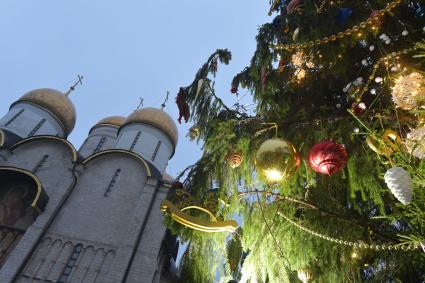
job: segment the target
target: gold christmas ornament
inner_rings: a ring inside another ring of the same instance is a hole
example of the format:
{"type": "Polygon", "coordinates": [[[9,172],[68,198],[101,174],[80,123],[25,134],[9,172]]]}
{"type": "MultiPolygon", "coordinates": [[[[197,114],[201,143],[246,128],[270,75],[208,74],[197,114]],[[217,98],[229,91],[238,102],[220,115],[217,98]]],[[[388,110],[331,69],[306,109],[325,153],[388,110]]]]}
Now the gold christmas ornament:
{"type": "Polygon", "coordinates": [[[411,110],[417,107],[423,106],[425,103],[425,79],[423,75],[417,72],[413,72],[408,75],[403,75],[395,80],[395,84],[392,89],[392,96],[393,100],[397,106],[403,109],[407,110],[411,110]]]}
{"type": "Polygon", "coordinates": [[[243,158],[242,159],[242,155],[240,152],[232,151],[230,153],[226,155],[225,159],[228,165],[232,168],[236,168],[240,166],[242,162],[243,158]]]}
{"type": "Polygon", "coordinates": [[[271,183],[282,181],[295,173],[300,163],[300,158],[296,149],[292,144],[282,139],[274,138],[265,141],[259,148],[256,154],[255,161],[256,169],[260,177],[271,183]]]}
{"type": "Polygon", "coordinates": [[[292,55],[291,61],[295,69],[295,75],[299,81],[306,77],[306,71],[304,67],[306,67],[310,69],[314,67],[314,63],[305,58],[303,51],[299,51],[292,55]]]}
{"type": "Polygon", "coordinates": [[[200,133],[200,132],[199,128],[195,125],[193,125],[189,130],[189,137],[191,141],[192,141],[198,138],[200,133]]]}
{"type": "Polygon", "coordinates": [[[425,158],[425,126],[416,129],[407,134],[407,139],[405,143],[408,150],[412,155],[416,157],[421,159],[425,158]]]}
{"type": "Polygon", "coordinates": [[[313,274],[310,269],[306,268],[301,268],[303,269],[298,270],[297,275],[299,280],[300,280],[304,283],[306,283],[311,282],[313,278],[313,274]]]}

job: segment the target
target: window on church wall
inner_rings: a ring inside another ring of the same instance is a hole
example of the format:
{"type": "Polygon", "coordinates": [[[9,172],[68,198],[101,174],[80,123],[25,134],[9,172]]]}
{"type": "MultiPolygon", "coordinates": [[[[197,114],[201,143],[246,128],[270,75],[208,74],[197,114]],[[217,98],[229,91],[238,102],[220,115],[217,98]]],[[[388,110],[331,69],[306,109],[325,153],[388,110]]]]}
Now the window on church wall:
{"type": "Polygon", "coordinates": [[[24,109],[21,109],[18,113],[13,116],[6,122],[4,126],[8,126],[21,115],[24,111],[24,109]]]}
{"type": "Polygon", "coordinates": [[[115,172],[104,193],[104,196],[107,197],[109,196],[117,182],[121,173],[121,169],[117,169],[115,172]]]}
{"type": "Polygon", "coordinates": [[[134,138],[129,150],[132,151],[133,151],[136,145],[140,138],[142,132],[140,131],[138,131],[135,137],[136,138],[134,138]]]}
{"type": "Polygon", "coordinates": [[[99,141],[95,149],[94,148],[93,154],[98,153],[102,148],[102,147],[104,144],[106,140],[106,137],[102,137],[99,141]]]}
{"type": "Polygon", "coordinates": [[[69,276],[74,268],[79,256],[80,256],[81,253],[83,248],[82,244],[77,244],[73,249],[73,250],[57,282],[58,283],[63,283],[67,282],[69,276]]]}
{"type": "Polygon", "coordinates": [[[157,155],[162,142],[160,141],[158,141],[158,142],[155,149],[151,159],[151,161],[155,161],[157,155]]]}

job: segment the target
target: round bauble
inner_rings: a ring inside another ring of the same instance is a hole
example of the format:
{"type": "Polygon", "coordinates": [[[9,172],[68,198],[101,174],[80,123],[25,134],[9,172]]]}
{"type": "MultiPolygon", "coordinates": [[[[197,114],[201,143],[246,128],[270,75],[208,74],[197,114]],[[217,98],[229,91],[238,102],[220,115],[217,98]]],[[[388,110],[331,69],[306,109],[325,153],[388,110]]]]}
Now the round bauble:
{"type": "Polygon", "coordinates": [[[421,159],[425,158],[425,126],[416,129],[407,134],[407,139],[405,143],[408,150],[412,155],[421,159]]]}
{"type": "Polygon", "coordinates": [[[403,75],[396,79],[394,85],[392,89],[392,97],[395,104],[399,107],[406,110],[411,110],[417,107],[423,106],[425,103],[425,79],[423,75],[417,72],[413,72],[408,75],[403,75]]]}
{"type": "Polygon", "coordinates": [[[380,25],[383,23],[384,17],[385,16],[381,15],[379,10],[372,10],[371,14],[369,15],[369,19],[373,19],[372,20],[375,24],[380,25]]]}
{"type": "Polygon", "coordinates": [[[235,86],[232,86],[230,91],[231,91],[232,94],[237,94],[238,90],[239,89],[235,86]]]}
{"type": "Polygon", "coordinates": [[[346,164],[348,159],[348,155],[344,146],[345,145],[335,143],[335,142],[329,140],[325,140],[315,145],[311,148],[308,156],[308,160],[309,164],[314,171],[324,174],[331,175],[341,170],[346,164]]]}
{"type": "Polygon", "coordinates": [[[413,194],[413,186],[411,178],[409,172],[401,167],[394,167],[387,170],[384,176],[384,179],[388,187],[391,191],[394,196],[402,203],[406,205],[411,203],[413,194]]]}
{"type": "Polygon", "coordinates": [[[261,144],[256,154],[255,159],[256,170],[261,178],[272,183],[282,181],[295,173],[300,163],[300,158],[296,149],[291,143],[282,139],[274,138],[275,139],[270,139],[261,144]]]}
{"type": "Polygon", "coordinates": [[[363,113],[363,111],[364,113],[367,107],[365,103],[363,102],[354,102],[351,107],[352,111],[357,115],[359,115],[363,113]]]}
{"type": "Polygon", "coordinates": [[[200,133],[200,132],[199,128],[195,125],[193,126],[189,129],[189,137],[191,141],[192,141],[198,138],[200,133]]]}
{"type": "Polygon", "coordinates": [[[230,153],[226,155],[225,159],[228,165],[232,168],[236,168],[240,166],[242,162],[243,158],[241,153],[236,151],[231,151],[230,153]]]}

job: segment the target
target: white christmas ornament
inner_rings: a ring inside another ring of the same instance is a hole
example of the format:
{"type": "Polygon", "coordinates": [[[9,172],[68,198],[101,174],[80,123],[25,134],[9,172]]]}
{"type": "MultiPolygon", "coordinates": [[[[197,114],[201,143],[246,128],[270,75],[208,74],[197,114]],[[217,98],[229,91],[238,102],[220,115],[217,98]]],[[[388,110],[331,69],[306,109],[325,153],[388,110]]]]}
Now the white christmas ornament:
{"type": "Polygon", "coordinates": [[[406,30],[405,29],[402,33],[403,36],[407,36],[408,35],[408,31],[406,30]]]}
{"type": "Polygon", "coordinates": [[[413,191],[413,187],[411,178],[409,173],[404,169],[400,167],[395,167],[388,169],[384,176],[384,179],[387,185],[395,197],[402,203],[406,205],[411,203],[412,199],[413,191]]]}
{"type": "Polygon", "coordinates": [[[374,44],[373,46],[372,44],[369,48],[370,51],[373,51],[375,48],[374,44]]]}

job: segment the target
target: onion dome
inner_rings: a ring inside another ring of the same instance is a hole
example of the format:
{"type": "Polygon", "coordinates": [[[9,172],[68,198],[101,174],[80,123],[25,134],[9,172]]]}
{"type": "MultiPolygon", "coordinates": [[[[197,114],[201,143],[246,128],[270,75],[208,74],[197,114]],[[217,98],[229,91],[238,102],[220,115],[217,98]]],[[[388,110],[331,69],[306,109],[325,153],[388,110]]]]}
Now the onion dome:
{"type": "Polygon", "coordinates": [[[69,134],[73,129],[75,125],[76,119],[76,111],[74,106],[72,102],[68,97],[68,96],[61,92],[53,89],[46,88],[42,88],[33,90],[23,95],[17,102],[28,102],[36,105],[43,108],[49,112],[59,120],[63,126],[66,133],[69,134]]]}
{"type": "Polygon", "coordinates": [[[160,129],[169,136],[175,146],[178,140],[178,132],[177,127],[172,118],[165,112],[159,109],[153,108],[143,108],[135,111],[126,119],[125,124],[136,123],[142,123],[150,125],[160,129]]]}
{"type": "Polygon", "coordinates": [[[116,126],[120,127],[121,126],[125,123],[126,119],[125,117],[121,116],[111,116],[103,119],[96,123],[96,126],[101,125],[109,125],[116,126]]]}

